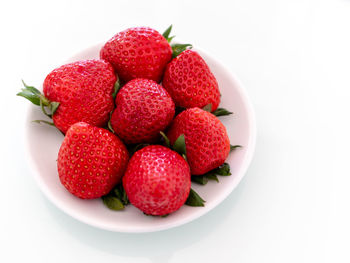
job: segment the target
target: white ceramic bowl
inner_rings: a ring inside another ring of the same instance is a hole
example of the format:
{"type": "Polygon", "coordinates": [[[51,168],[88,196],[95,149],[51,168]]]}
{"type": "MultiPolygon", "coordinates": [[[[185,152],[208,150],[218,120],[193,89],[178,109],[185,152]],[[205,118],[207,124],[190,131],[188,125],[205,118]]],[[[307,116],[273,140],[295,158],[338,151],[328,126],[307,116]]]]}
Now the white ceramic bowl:
{"type": "MultiPolygon", "coordinates": [[[[49,199],[59,208],[71,216],[87,224],[103,229],[119,232],[152,232],[172,228],[189,222],[205,214],[222,202],[233,190],[238,185],[245,173],[252,158],[255,145],[256,131],[254,113],[250,102],[244,88],[237,78],[224,67],[220,62],[200,49],[195,49],[202,55],[216,77],[222,94],[220,107],[224,107],[234,112],[234,115],[219,117],[226,127],[232,145],[238,144],[244,147],[237,149],[230,154],[227,161],[231,167],[232,176],[219,177],[220,183],[213,181],[204,186],[192,184],[193,189],[197,192],[206,200],[205,207],[194,207],[184,206],[174,213],[165,218],[145,216],[142,212],[129,204],[124,211],[112,211],[105,207],[100,199],[90,200],[82,200],[70,194],[60,183],[56,167],[57,154],[61,143],[64,137],[58,130],[47,125],[40,125],[30,121],[44,118],[39,108],[33,105],[29,106],[26,126],[26,149],[30,166],[40,188],[49,199]]],[[[79,60],[98,58],[101,45],[96,45],[79,53],[66,62],[71,62],[79,60]]]]}

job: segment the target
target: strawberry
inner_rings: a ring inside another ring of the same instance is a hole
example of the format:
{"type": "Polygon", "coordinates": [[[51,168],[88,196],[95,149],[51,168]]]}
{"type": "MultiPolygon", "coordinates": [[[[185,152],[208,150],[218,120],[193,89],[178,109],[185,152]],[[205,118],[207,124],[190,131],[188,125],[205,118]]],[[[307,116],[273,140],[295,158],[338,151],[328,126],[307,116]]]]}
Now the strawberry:
{"type": "Polygon", "coordinates": [[[71,125],[79,121],[83,121],[95,126],[104,126],[108,121],[110,112],[114,109],[113,97],[114,87],[117,79],[114,73],[113,67],[109,63],[102,60],[86,60],[67,64],[56,69],[47,75],[43,85],[43,94],[35,88],[25,85],[25,89],[21,92],[17,94],[28,99],[37,105],[42,105],[45,114],[52,118],[55,126],[65,134],[71,125]],[[46,112],[45,107],[49,108],[51,113],[46,112]]]}
{"type": "Polygon", "coordinates": [[[109,40],[102,48],[100,52],[100,58],[110,62],[113,66],[121,79],[125,82],[135,78],[145,78],[160,82],[166,65],[172,58],[172,49],[167,40],[167,39],[154,29],[146,27],[134,27],[118,33],[109,40]]]}
{"type": "Polygon", "coordinates": [[[217,117],[208,112],[198,108],[192,108],[184,111],[177,115],[170,127],[167,134],[171,144],[173,144],[179,136],[183,134],[185,138],[186,150],[187,159],[191,169],[191,173],[194,175],[201,175],[208,172],[213,169],[216,168],[224,163],[230,151],[230,142],[225,127],[217,117]]]}
{"type": "Polygon", "coordinates": [[[120,139],[110,132],[104,129],[93,126],[83,122],[78,122],[71,126],[68,130],[59,151],[58,156],[57,165],[59,177],[61,182],[69,192],[78,197],[84,199],[89,199],[98,198],[108,193],[120,181],[126,168],[128,160],[128,152],[125,146],[120,139]]]}
{"type": "Polygon", "coordinates": [[[171,61],[166,68],[162,84],[164,87],[170,94],[176,105],[185,108],[197,107],[202,108],[208,104],[212,104],[212,111],[216,110],[220,102],[220,94],[217,81],[215,77],[202,57],[195,51],[189,49],[184,51],[171,61]]]}
{"type": "Polygon", "coordinates": [[[134,154],[130,160],[127,169],[123,178],[123,185],[129,199],[133,205],[141,210],[146,214],[153,215],[166,215],[179,209],[185,202],[189,194],[191,185],[191,178],[189,166],[181,155],[163,146],[157,145],[152,145],[141,149],[134,154]]]}
{"type": "Polygon", "coordinates": [[[167,91],[161,86],[154,81],[145,79],[133,79],[121,88],[116,97],[116,108],[113,113],[111,119],[111,125],[116,134],[126,143],[130,144],[131,143],[154,142],[159,138],[159,132],[164,130],[169,125],[173,118],[175,113],[175,105],[167,91]]]}

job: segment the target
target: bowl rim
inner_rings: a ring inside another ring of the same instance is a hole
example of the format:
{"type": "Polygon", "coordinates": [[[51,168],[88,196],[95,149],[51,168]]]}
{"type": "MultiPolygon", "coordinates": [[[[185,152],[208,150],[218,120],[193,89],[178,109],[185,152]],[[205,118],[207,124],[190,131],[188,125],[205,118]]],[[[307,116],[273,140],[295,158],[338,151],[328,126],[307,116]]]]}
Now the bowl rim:
{"type": "MultiPolygon", "coordinates": [[[[159,226],[156,225],[151,228],[142,228],[132,227],[128,228],[115,226],[115,227],[107,226],[100,222],[95,220],[91,220],[87,217],[82,215],[77,211],[67,206],[51,192],[49,188],[40,177],[39,173],[35,166],[35,162],[29,151],[30,146],[28,137],[29,135],[29,129],[27,123],[29,119],[30,111],[32,105],[28,103],[26,110],[26,115],[24,129],[24,135],[25,153],[26,161],[30,171],[39,187],[46,197],[57,207],[66,214],[88,225],[101,229],[114,232],[127,233],[147,233],[165,230],[183,225],[195,220],[209,212],[225,200],[239,184],[245,175],[252,160],[255,151],[257,130],[256,125],[256,121],[254,109],[250,99],[242,83],[237,76],[226,67],[223,63],[218,60],[209,52],[205,51],[200,48],[196,47],[192,49],[209,58],[215,63],[219,65],[224,70],[224,74],[228,76],[230,81],[237,84],[236,88],[242,99],[242,103],[247,111],[248,124],[250,135],[248,143],[245,147],[247,151],[244,159],[237,174],[237,183],[232,187],[228,187],[217,199],[213,200],[210,204],[206,205],[206,209],[201,210],[192,216],[188,216],[184,220],[180,220],[159,226]]],[[[64,61],[62,65],[67,63],[67,61],[72,61],[72,59],[82,53],[87,52],[87,50],[100,48],[104,43],[99,43],[85,48],[64,61]]]]}

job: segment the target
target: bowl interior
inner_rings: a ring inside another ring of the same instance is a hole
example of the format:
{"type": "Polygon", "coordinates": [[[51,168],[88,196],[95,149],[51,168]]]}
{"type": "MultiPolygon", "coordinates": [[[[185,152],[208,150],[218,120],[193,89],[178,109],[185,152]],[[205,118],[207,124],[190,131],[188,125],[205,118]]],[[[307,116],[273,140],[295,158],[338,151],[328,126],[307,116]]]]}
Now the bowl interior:
{"type": "MultiPolygon", "coordinates": [[[[106,208],[100,199],[90,200],[82,200],[70,194],[60,183],[56,167],[57,154],[64,136],[56,129],[47,125],[40,125],[31,121],[44,118],[39,108],[33,105],[29,105],[26,127],[26,146],[29,162],[40,188],[52,202],[66,213],[79,220],[93,226],[108,230],[122,232],[149,232],[161,230],[184,224],[197,218],[209,211],[225,199],[238,184],[244,175],[249,164],[254,150],[255,140],[255,124],[254,115],[249,101],[243,88],[237,79],[216,60],[205,52],[199,49],[195,49],[202,55],[218,80],[220,90],[222,95],[220,107],[224,107],[234,112],[234,115],[219,117],[226,127],[232,145],[239,144],[243,146],[230,154],[227,161],[231,167],[232,176],[220,177],[220,184],[210,180],[207,185],[203,186],[192,184],[193,189],[199,193],[206,201],[205,207],[192,207],[184,206],[170,216],[163,218],[146,216],[130,204],[125,210],[116,212],[106,208]]],[[[83,51],[71,58],[67,62],[87,59],[98,58],[101,45],[97,45],[83,51]]]]}

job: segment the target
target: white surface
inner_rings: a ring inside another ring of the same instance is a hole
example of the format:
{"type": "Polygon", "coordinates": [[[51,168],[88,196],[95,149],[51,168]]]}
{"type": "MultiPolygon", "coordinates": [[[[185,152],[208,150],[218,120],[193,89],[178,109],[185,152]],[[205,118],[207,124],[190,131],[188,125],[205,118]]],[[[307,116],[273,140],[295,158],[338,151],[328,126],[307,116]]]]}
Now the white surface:
{"type": "Polygon", "coordinates": [[[186,1],[62,1],[2,1],[0,5],[1,49],[0,69],[2,96],[0,107],[2,126],[1,133],[0,234],[0,262],[214,262],[349,262],[350,223],[350,171],[349,167],[350,131],[349,117],[350,107],[350,33],[350,0],[265,0],[203,1],[199,3],[186,1]],[[208,50],[238,75],[246,87],[256,109],[258,129],[256,154],[246,176],[239,186],[221,205],[196,221],[172,230],[149,234],[118,234],[96,229],[76,221],[58,210],[41,193],[28,169],[23,152],[23,138],[24,112],[28,103],[14,95],[20,87],[21,77],[33,85],[32,79],[49,72],[39,72],[44,68],[54,68],[65,58],[84,47],[106,40],[119,30],[135,25],[148,25],[163,31],[170,23],[174,23],[174,31],[178,37],[208,50]]]}
{"type": "MultiPolygon", "coordinates": [[[[99,228],[112,231],[131,233],[151,232],[169,229],[189,222],[209,212],[223,201],[237,186],[245,174],[253,156],[256,138],[256,128],[254,111],[244,88],[233,74],[228,71],[220,62],[204,51],[194,48],[194,50],[198,51],[208,64],[219,83],[222,98],[219,106],[233,111],[234,115],[220,118],[225,126],[232,145],[242,145],[243,147],[232,152],[226,160],[230,166],[232,175],[221,177],[219,184],[214,181],[209,182],[205,187],[193,183],[192,187],[206,202],[204,207],[196,208],[185,206],[181,207],[178,211],[165,218],[145,216],[141,211],[130,205],[122,212],[117,212],[107,209],[100,199],[90,200],[83,200],[75,197],[64,188],[58,177],[56,163],[58,151],[64,137],[57,129],[47,126],[38,125],[31,121],[43,118],[40,107],[29,105],[25,128],[26,138],[25,149],[29,165],[34,176],[43,192],[54,204],[65,212],[78,220],[99,228]]],[[[63,63],[99,58],[99,52],[104,43],[84,49],[63,63]]]]}

